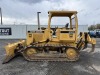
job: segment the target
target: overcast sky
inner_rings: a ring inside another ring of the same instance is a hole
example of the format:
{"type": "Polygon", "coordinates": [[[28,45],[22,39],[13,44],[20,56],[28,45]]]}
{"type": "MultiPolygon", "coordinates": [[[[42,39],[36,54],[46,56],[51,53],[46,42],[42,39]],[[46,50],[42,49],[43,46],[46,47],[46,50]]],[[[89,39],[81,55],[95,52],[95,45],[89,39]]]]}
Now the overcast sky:
{"type": "MultiPolygon", "coordinates": [[[[90,25],[93,24],[100,23],[100,0],[0,0],[0,7],[2,8],[3,16],[3,24],[15,24],[13,23],[20,24],[33,24],[37,25],[37,12],[39,11],[41,12],[40,17],[41,26],[42,25],[47,25],[48,19],[48,13],[46,13],[50,10],[77,10],[78,12],[78,16],[79,24],[82,25],[88,25],[86,24],[90,25]]],[[[53,24],[58,24],[58,21],[60,25],[63,24],[63,20],[65,19],[61,19],[59,22],[57,19],[54,19],[53,24]]]]}

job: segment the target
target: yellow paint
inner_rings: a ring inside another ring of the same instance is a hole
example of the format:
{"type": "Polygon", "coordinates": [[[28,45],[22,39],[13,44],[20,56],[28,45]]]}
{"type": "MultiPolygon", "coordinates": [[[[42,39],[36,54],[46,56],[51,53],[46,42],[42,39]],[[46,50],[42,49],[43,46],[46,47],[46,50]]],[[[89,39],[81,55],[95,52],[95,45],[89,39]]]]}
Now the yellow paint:
{"type": "Polygon", "coordinates": [[[18,45],[18,44],[22,44],[24,47],[25,43],[25,40],[22,40],[16,43],[13,43],[6,46],[5,45],[6,55],[10,56],[14,55],[14,51],[18,45]]]}
{"type": "MultiPolygon", "coordinates": [[[[39,30],[41,31],[37,30],[39,31],[33,31],[35,32],[31,31],[27,32],[27,36],[26,41],[24,40],[16,43],[10,44],[6,46],[5,47],[6,51],[6,55],[10,55],[8,56],[14,55],[14,51],[19,43],[24,44],[22,45],[28,46],[32,43],[40,42],[45,42],[48,38],[49,40],[49,42],[47,43],[52,44],[56,44],[54,45],[59,44],[65,44],[72,47],[76,47],[78,42],[78,40],[79,42],[81,38],[83,42],[85,40],[84,35],[84,33],[82,33],[82,36],[78,38],[78,24],[77,11],[49,11],[48,27],[44,30],[39,30]],[[56,32],[56,35],[53,35],[53,31],[50,27],[51,23],[51,18],[53,17],[57,17],[55,16],[62,17],[68,17],[70,21],[70,27],[68,28],[62,27],[64,28],[57,28],[55,32],[56,32]],[[72,16],[74,16],[75,20],[75,27],[72,27],[72,16]],[[64,33],[60,33],[63,31],[64,31],[64,33]],[[74,33],[69,33],[72,32],[74,33]]],[[[75,57],[77,53],[73,49],[69,48],[66,53],[67,54],[69,58],[71,58],[75,57]]],[[[90,38],[89,34],[87,38],[88,39],[87,41],[92,44],[96,44],[96,40],[92,38],[90,38]]],[[[28,54],[35,53],[35,50],[34,49],[30,49],[28,53],[28,54]]],[[[82,42],[78,45],[80,46],[80,45],[82,42]]],[[[84,42],[83,45],[81,46],[84,46],[84,42]]],[[[41,43],[43,44],[45,43],[41,43]]]]}
{"type": "Polygon", "coordinates": [[[68,48],[66,51],[66,56],[67,54],[68,59],[73,59],[77,56],[77,52],[72,48],[68,48]]]}
{"type": "Polygon", "coordinates": [[[26,54],[28,55],[32,55],[38,52],[35,51],[37,50],[33,48],[29,48],[29,50],[28,48],[26,54]]]}

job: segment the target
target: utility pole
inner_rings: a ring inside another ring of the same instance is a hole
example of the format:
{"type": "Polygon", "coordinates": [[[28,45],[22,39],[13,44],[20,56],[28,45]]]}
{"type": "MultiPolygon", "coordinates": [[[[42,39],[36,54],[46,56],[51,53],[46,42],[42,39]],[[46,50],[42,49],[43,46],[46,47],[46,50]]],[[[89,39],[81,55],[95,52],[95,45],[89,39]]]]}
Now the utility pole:
{"type": "Polygon", "coordinates": [[[42,12],[37,12],[37,16],[38,26],[38,30],[40,30],[40,21],[39,14],[42,12]]]}
{"type": "Polygon", "coordinates": [[[2,24],[2,11],[0,7],[0,11],[1,21],[1,26],[2,24]]]}

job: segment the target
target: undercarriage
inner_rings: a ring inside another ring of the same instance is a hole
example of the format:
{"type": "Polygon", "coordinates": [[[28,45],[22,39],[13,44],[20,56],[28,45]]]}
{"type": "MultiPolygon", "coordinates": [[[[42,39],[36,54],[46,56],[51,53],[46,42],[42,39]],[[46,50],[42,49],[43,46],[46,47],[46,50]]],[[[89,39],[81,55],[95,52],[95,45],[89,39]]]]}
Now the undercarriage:
{"type": "Polygon", "coordinates": [[[79,56],[79,52],[76,48],[72,47],[68,47],[68,46],[61,44],[56,45],[58,44],[54,45],[56,44],[52,45],[54,44],[48,44],[44,45],[39,44],[41,45],[33,45],[28,47],[23,51],[22,52],[23,57],[24,56],[26,60],[31,61],[45,61],[43,60],[52,61],[74,61],[78,60],[79,56]]]}

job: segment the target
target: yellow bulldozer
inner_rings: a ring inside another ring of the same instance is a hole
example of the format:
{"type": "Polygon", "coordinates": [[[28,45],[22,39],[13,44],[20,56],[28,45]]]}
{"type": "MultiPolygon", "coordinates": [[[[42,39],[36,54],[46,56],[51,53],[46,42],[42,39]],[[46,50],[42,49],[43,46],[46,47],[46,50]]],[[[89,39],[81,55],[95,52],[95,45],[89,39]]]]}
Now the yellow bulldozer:
{"type": "Polygon", "coordinates": [[[45,61],[43,60],[48,61],[76,61],[78,60],[80,55],[80,51],[86,48],[88,43],[92,44],[92,48],[91,52],[95,51],[94,50],[95,44],[96,44],[96,40],[93,38],[91,38],[87,32],[80,32],[78,35],[78,24],[77,11],[50,11],[48,12],[49,16],[48,23],[48,27],[43,29],[34,31],[35,30],[31,31],[27,31],[27,36],[26,40],[20,40],[20,41],[15,43],[9,44],[6,46],[5,47],[6,52],[6,56],[3,62],[4,63],[6,63],[10,61],[11,59],[20,54],[21,55],[27,60],[30,61],[45,61]],[[51,21],[52,17],[68,17],[69,19],[69,27],[67,23],[66,26],[61,28],[57,27],[53,29],[51,27],[51,21]]]}

